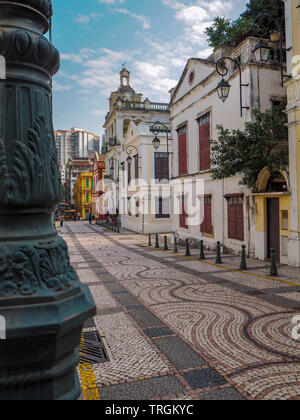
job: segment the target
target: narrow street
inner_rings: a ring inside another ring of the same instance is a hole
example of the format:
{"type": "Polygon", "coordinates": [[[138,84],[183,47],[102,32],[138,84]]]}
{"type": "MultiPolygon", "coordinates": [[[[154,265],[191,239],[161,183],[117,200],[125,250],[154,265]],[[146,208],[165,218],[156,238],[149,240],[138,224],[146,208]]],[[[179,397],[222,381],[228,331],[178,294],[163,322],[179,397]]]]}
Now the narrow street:
{"type": "MultiPolygon", "coordinates": [[[[72,263],[83,283],[88,284],[97,305],[98,313],[94,320],[85,324],[85,333],[97,331],[101,337],[108,360],[103,363],[81,363],[79,370],[84,399],[118,400],[181,399],[219,400],[234,399],[300,399],[300,342],[292,339],[293,317],[300,314],[300,280],[296,270],[281,266],[279,279],[268,278],[268,264],[257,261],[247,261],[251,269],[244,273],[230,270],[238,267],[238,258],[223,256],[223,266],[215,266],[213,253],[208,253],[206,262],[197,261],[198,250],[192,250],[193,257],[189,259],[147,247],[148,239],[125,231],[120,234],[109,232],[97,226],[80,222],[66,223],[61,233],[68,244],[72,263]]],[[[183,249],[179,249],[179,254],[184,255],[183,249]]]]}

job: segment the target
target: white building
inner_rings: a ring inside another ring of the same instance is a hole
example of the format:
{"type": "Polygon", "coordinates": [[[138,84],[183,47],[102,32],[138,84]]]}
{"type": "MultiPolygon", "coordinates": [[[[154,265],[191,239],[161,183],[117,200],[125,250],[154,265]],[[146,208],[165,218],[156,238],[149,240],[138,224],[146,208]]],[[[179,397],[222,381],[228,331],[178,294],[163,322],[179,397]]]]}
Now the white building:
{"type": "MultiPolygon", "coordinates": [[[[189,225],[186,204],[190,198],[184,192],[180,193],[175,188],[174,205],[182,209],[181,215],[174,215],[173,229],[180,239],[190,238],[196,242],[203,240],[207,248],[214,248],[217,241],[221,242],[226,250],[236,253],[240,251],[242,243],[246,245],[249,253],[253,256],[263,259],[267,258],[269,250],[267,245],[268,235],[262,236],[257,228],[255,221],[255,199],[252,191],[241,185],[239,176],[219,181],[212,180],[210,157],[210,140],[218,137],[216,125],[220,124],[229,129],[244,129],[245,122],[253,120],[253,109],[265,110],[286,96],[286,90],[280,86],[280,72],[276,63],[261,67],[255,62],[252,52],[259,39],[248,38],[235,49],[221,48],[206,60],[194,58],[190,59],[175,90],[172,90],[172,97],[170,106],[173,144],[173,161],[174,181],[181,182],[188,180],[195,184],[198,180],[204,180],[204,193],[194,198],[201,203],[200,223],[189,225]],[[225,104],[219,99],[216,88],[221,79],[216,70],[216,63],[219,58],[229,56],[241,63],[242,75],[242,83],[250,86],[242,87],[243,99],[242,106],[250,109],[243,109],[243,117],[240,116],[240,87],[238,67],[227,61],[229,73],[225,78],[231,85],[230,95],[225,104]]],[[[286,261],[286,255],[281,251],[281,262],[286,261]]]]}
{"type": "Polygon", "coordinates": [[[55,142],[58,155],[58,160],[61,166],[65,166],[70,159],[79,158],[89,158],[89,152],[99,152],[100,144],[100,137],[92,133],[82,130],[82,129],[73,127],[69,130],[57,130],[54,132],[55,138],[55,142]]]}
{"type": "Polygon", "coordinates": [[[171,197],[169,188],[165,188],[168,184],[169,176],[168,165],[167,142],[167,137],[166,133],[159,134],[160,145],[159,150],[154,150],[152,143],[154,136],[151,130],[151,124],[141,122],[137,126],[134,122],[130,122],[127,134],[123,143],[123,151],[121,155],[120,190],[120,205],[122,226],[127,229],[141,234],[160,233],[167,233],[172,231],[171,205],[171,197]]]}
{"type": "Polygon", "coordinates": [[[136,94],[134,90],[130,85],[130,73],[124,66],[120,74],[120,85],[119,89],[111,94],[109,104],[109,111],[105,119],[105,134],[102,141],[102,153],[106,153],[106,188],[108,196],[110,196],[108,207],[113,212],[120,209],[119,196],[119,185],[121,166],[123,149],[125,138],[128,132],[131,121],[137,126],[141,123],[149,124],[150,126],[156,122],[170,123],[170,115],[167,104],[151,102],[147,99],[143,100],[143,94],[136,94]],[[112,180],[116,181],[113,184],[112,180]]]}

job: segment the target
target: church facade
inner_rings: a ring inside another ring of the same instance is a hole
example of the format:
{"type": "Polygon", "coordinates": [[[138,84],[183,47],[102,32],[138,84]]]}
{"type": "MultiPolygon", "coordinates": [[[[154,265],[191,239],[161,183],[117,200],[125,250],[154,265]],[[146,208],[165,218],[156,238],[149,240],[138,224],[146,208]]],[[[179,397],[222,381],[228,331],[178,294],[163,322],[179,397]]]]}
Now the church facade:
{"type": "MultiPolygon", "coordinates": [[[[124,143],[126,138],[129,133],[131,122],[137,127],[140,124],[145,124],[150,127],[156,122],[160,122],[170,127],[170,120],[169,103],[164,103],[152,102],[147,98],[143,99],[143,94],[135,92],[130,83],[130,73],[124,65],[120,73],[120,85],[117,91],[112,92],[109,101],[109,111],[106,116],[104,125],[105,133],[102,145],[102,153],[104,153],[106,158],[106,174],[105,178],[106,192],[106,206],[110,214],[119,214],[120,208],[119,195],[120,197],[120,174],[124,167],[127,168],[128,164],[127,158],[131,158],[126,152],[124,143]]],[[[154,167],[152,176],[154,176],[154,167]]]]}

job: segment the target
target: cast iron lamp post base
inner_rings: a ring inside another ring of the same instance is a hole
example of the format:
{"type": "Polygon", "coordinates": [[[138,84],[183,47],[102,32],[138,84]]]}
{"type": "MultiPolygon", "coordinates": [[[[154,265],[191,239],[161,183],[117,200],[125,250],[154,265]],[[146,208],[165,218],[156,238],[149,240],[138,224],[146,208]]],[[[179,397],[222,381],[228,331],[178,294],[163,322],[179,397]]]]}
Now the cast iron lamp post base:
{"type": "Polygon", "coordinates": [[[88,288],[82,284],[70,264],[67,245],[52,226],[52,213],[62,198],[62,187],[58,168],[51,113],[51,76],[59,70],[59,53],[43,36],[48,30],[52,9],[51,0],[0,0],[0,53],[6,60],[6,79],[0,81],[0,276],[0,315],[6,319],[6,340],[0,340],[0,400],[63,400],[79,398],[80,390],[76,367],[79,361],[78,351],[84,322],[95,314],[95,306],[88,288]]]}

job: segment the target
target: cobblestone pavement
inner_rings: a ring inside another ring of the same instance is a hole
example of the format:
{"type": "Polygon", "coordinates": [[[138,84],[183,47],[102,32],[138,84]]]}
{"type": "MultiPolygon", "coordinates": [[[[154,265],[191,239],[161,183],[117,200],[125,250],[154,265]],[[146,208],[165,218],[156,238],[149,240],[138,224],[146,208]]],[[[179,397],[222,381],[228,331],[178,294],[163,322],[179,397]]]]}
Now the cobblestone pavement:
{"type": "Polygon", "coordinates": [[[61,233],[68,244],[72,263],[82,282],[88,284],[96,302],[98,315],[86,325],[85,331],[98,331],[103,340],[109,361],[79,368],[85,399],[125,400],[138,399],[236,400],[247,399],[300,399],[300,342],[292,339],[293,317],[300,314],[300,270],[287,267],[280,267],[280,277],[272,279],[269,275],[266,263],[252,260],[248,261],[249,271],[238,272],[239,258],[224,256],[222,265],[214,265],[214,253],[207,253],[207,260],[203,262],[197,261],[198,250],[192,250],[192,258],[185,258],[183,248],[179,248],[179,255],[147,247],[148,239],[128,232],[116,233],[109,232],[97,226],[76,222],[66,224],[61,233]]]}

